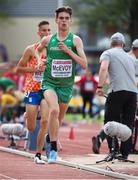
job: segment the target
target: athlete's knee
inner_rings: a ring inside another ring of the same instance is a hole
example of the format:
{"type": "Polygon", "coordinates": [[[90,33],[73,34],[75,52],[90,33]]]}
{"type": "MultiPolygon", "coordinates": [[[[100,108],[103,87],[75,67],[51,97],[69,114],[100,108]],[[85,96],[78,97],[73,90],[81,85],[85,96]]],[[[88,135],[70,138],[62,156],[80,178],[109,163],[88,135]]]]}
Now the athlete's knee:
{"type": "Polygon", "coordinates": [[[33,131],[35,129],[36,125],[36,120],[35,122],[36,118],[37,117],[31,117],[26,115],[26,124],[27,128],[29,131],[33,131]]]}
{"type": "Polygon", "coordinates": [[[35,129],[35,125],[33,125],[27,124],[27,128],[29,131],[33,131],[35,129]]]}
{"type": "Polygon", "coordinates": [[[59,109],[55,107],[51,108],[50,112],[51,116],[53,116],[57,118],[58,118],[59,114],[59,109]]]}
{"type": "Polygon", "coordinates": [[[40,128],[47,128],[48,124],[48,121],[46,120],[41,120],[40,123],[40,128]]]}

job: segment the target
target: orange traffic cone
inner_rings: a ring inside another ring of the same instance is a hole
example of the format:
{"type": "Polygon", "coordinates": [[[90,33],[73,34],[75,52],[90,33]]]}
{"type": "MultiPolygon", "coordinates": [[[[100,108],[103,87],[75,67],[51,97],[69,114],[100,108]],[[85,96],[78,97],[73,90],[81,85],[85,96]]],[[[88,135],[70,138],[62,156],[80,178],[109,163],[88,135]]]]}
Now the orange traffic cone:
{"type": "Polygon", "coordinates": [[[70,129],[69,138],[70,140],[74,140],[75,136],[74,135],[74,128],[72,126],[70,129]]]}

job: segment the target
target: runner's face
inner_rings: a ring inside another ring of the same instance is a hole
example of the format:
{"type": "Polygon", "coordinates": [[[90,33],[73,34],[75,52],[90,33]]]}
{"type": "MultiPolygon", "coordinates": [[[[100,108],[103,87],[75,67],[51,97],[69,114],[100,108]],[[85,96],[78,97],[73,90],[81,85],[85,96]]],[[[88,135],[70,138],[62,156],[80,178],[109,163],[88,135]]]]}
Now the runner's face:
{"type": "Polygon", "coordinates": [[[57,19],[56,17],[56,22],[58,25],[58,29],[64,31],[70,30],[69,29],[71,22],[71,18],[69,14],[65,12],[61,12],[60,14],[59,12],[57,19]]]}
{"type": "Polygon", "coordinates": [[[47,36],[51,34],[51,30],[49,25],[42,25],[39,29],[38,36],[39,34],[40,38],[44,38],[42,37],[47,36]]]}

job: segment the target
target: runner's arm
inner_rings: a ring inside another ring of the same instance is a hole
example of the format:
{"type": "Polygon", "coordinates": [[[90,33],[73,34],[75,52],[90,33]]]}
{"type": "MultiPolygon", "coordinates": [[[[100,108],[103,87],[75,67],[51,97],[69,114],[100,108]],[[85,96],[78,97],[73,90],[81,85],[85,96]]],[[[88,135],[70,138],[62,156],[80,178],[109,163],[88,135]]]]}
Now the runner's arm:
{"type": "Polygon", "coordinates": [[[36,49],[35,52],[35,56],[38,61],[38,64],[41,64],[42,60],[41,62],[41,56],[44,49],[46,49],[52,35],[48,35],[50,36],[44,36],[40,42],[40,43],[36,49]]]}
{"type": "Polygon", "coordinates": [[[16,72],[21,73],[32,73],[36,72],[36,69],[33,67],[27,66],[27,62],[28,63],[30,59],[34,57],[33,53],[32,48],[31,46],[28,46],[24,51],[22,56],[18,63],[16,68],[16,72]]]}
{"type": "Polygon", "coordinates": [[[107,60],[102,60],[99,72],[99,80],[96,92],[99,96],[104,96],[103,86],[106,80],[106,75],[107,77],[108,71],[109,61],[107,60]]]}

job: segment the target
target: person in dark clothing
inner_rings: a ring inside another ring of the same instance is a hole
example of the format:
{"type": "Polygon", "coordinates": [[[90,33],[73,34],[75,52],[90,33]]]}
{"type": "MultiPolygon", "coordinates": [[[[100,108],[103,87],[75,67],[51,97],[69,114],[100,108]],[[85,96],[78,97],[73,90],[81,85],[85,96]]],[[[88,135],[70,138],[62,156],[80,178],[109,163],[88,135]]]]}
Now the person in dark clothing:
{"type": "Polygon", "coordinates": [[[97,86],[97,82],[94,78],[90,70],[87,70],[84,76],[81,77],[81,78],[76,84],[80,86],[80,90],[83,102],[82,111],[82,115],[85,120],[86,114],[86,104],[88,101],[89,105],[89,115],[91,119],[93,116],[92,106],[93,102],[94,95],[96,91],[97,86]]]}
{"type": "MultiPolygon", "coordinates": [[[[105,109],[104,122],[105,124],[110,121],[114,121],[119,122],[126,125],[132,130],[133,128],[133,123],[135,116],[136,110],[137,88],[135,75],[136,75],[137,64],[135,58],[131,56],[123,50],[123,49],[125,42],[124,36],[120,33],[116,32],[111,38],[111,49],[104,51],[100,57],[100,64],[101,62],[99,73],[99,81],[98,86],[96,92],[99,96],[104,96],[103,86],[106,79],[107,73],[109,76],[110,81],[109,88],[109,89],[105,105],[105,109]]],[[[119,144],[116,138],[115,145],[115,151],[121,153],[123,159],[127,159],[131,149],[132,145],[132,137],[130,137],[127,141],[123,142],[122,141],[119,148],[119,144]]],[[[109,150],[109,157],[112,150],[112,138],[108,136],[107,135],[107,139],[109,150]]]]}
{"type": "MultiPolygon", "coordinates": [[[[100,152],[101,143],[106,139],[106,134],[105,134],[103,129],[102,129],[97,136],[93,136],[92,139],[92,149],[94,153],[99,154],[100,152]]],[[[133,126],[132,141],[132,146],[131,151],[130,149],[131,154],[138,154],[138,150],[134,149],[136,148],[137,137],[138,125],[138,117],[136,116],[134,119],[133,126]]],[[[138,55],[138,39],[136,39],[132,42],[132,46],[131,49],[129,53],[131,56],[136,58],[136,62],[137,61],[138,55]]],[[[137,116],[138,114],[138,104],[137,106],[137,110],[136,114],[137,116]]],[[[137,80],[137,77],[136,78],[137,80]]],[[[137,85],[138,87],[138,84],[137,85]]],[[[138,97],[137,98],[138,100],[138,97]]]]}

